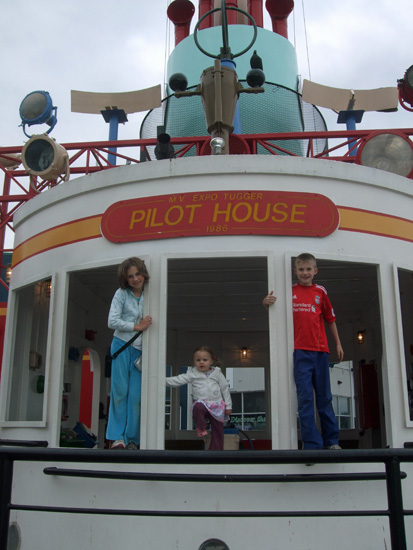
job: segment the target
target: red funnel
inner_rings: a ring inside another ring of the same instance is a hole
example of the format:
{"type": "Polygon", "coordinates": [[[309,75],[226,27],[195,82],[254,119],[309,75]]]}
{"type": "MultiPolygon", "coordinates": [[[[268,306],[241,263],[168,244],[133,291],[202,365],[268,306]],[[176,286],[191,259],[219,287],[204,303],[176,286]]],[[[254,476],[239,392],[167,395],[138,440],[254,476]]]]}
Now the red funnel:
{"type": "Polygon", "coordinates": [[[266,8],[268,12],[272,19],[273,31],[287,38],[288,38],[287,18],[294,9],[294,0],[266,0],[266,8]]]}
{"type": "Polygon", "coordinates": [[[175,0],[168,6],[167,13],[168,17],[175,26],[175,46],[181,41],[189,35],[190,29],[190,24],[196,8],[190,0],[175,0]]]}

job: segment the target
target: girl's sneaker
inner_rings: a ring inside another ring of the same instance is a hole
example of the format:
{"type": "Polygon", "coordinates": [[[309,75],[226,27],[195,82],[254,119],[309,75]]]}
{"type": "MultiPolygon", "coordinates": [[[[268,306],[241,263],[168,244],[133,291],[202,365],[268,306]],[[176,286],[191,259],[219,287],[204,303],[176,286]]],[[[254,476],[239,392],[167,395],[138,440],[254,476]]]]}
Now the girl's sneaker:
{"type": "Polygon", "coordinates": [[[122,450],[126,449],[126,447],[124,441],[120,439],[121,440],[116,440],[112,442],[110,449],[115,450],[122,450]]]}
{"type": "Polygon", "coordinates": [[[198,437],[204,437],[208,435],[208,434],[207,430],[203,430],[199,428],[196,428],[197,433],[198,437]]]}

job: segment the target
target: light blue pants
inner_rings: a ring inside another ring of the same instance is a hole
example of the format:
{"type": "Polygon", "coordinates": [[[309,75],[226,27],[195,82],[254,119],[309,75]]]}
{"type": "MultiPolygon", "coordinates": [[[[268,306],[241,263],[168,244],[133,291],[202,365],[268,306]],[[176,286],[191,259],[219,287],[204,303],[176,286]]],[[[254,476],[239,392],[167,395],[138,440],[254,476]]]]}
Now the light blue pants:
{"type": "Polygon", "coordinates": [[[325,447],[338,444],[339,431],[332,403],[332,396],[330,384],[329,361],[329,353],[305,350],[294,350],[294,375],[297,391],[298,410],[300,422],[301,434],[304,449],[321,449],[325,447]],[[317,428],[315,418],[313,388],[321,426],[321,435],[317,428]]]}
{"type": "MultiPolygon", "coordinates": [[[[134,361],[143,353],[130,345],[129,347],[119,354],[117,358],[112,361],[111,384],[109,415],[106,436],[107,440],[113,440],[123,439],[126,445],[132,442],[139,446],[140,442],[140,421],[141,399],[141,372],[135,367],[134,361]]],[[[125,342],[115,337],[112,342],[111,349],[112,356],[125,342]]]]}

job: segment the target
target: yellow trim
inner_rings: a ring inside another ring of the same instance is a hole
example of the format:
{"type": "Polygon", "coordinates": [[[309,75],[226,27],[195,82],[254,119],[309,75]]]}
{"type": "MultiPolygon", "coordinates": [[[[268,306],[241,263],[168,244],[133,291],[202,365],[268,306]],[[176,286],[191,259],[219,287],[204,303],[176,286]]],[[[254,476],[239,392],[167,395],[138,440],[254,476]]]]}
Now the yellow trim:
{"type": "Polygon", "coordinates": [[[0,317],[2,316],[6,316],[7,314],[7,307],[3,307],[5,308],[0,308],[0,317]]]}
{"type": "Polygon", "coordinates": [[[339,229],[344,230],[349,230],[359,232],[365,232],[395,238],[406,240],[413,242],[413,221],[411,221],[383,214],[348,208],[338,207],[340,214],[340,222],[339,229]]]}
{"type": "Polygon", "coordinates": [[[76,221],[47,230],[25,241],[14,250],[13,255],[13,266],[32,256],[50,249],[80,241],[102,236],[101,235],[100,226],[102,217],[101,215],[76,221]]]}

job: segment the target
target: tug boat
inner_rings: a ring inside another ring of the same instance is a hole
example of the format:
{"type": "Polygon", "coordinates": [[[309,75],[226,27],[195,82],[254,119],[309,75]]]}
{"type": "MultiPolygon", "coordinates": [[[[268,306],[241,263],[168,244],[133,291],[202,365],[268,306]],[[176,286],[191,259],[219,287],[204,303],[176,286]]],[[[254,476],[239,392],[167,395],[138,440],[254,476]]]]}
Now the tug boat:
{"type": "MultiPolygon", "coordinates": [[[[154,104],[144,119],[139,140],[58,144],[47,134],[32,135],[24,147],[0,147],[0,163],[5,185],[26,181],[27,197],[11,217],[15,234],[9,286],[3,273],[3,305],[7,307],[0,395],[0,546],[9,550],[47,548],[175,548],[181,550],[249,550],[259,541],[263,549],[407,549],[413,546],[413,344],[413,186],[413,129],[375,131],[356,129],[364,110],[394,110],[413,101],[413,66],[392,91],[334,90],[299,80],[295,50],[288,39],[287,20],[294,6],[293,0],[266,0],[273,30],[264,29],[262,0],[199,1],[198,20],[192,35],[189,28],[196,8],[189,0],[173,0],[167,14],[175,26],[175,47],[169,58],[165,99],[157,101],[157,86],[144,93],[154,104]],[[326,288],[334,307],[345,358],[340,364],[331,350],[331,383],[342,451],[303,451],[301,445],[293,371],[292,285],[294,260],[302,251],[316,255],[319,272],[315,281],[326,288]],[[132,255],[144,260],[151,278],[145,290],[145,311],[155,320],[143,337],[141,439],[140,450],[111,451],[105,438],[110,390],[110,361],[107,353],[113,335],[107,326],[108,309],[117,286],[117,265],[132,255]],[[233,409],[222,452],[207,450],[208,443],[197,437],[190,414],[191,388],[165,389],[165,376],[183,373],[191,362],[192,350],[201,344],[211,346],[230,385],[233,409]],[[318,106],[336,105],[347,130],[328,132],[318,106]],[[278,299],[267,312],[261,301],[272,290],[278,299]]],[[[131,108],[126,94],[111,94],[116,108],[97,105],[116,126],[131,108]]],[[[72,104],[81,110],[88,95],[72,93],[72,104]]]]}

